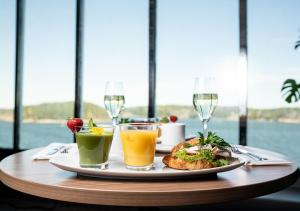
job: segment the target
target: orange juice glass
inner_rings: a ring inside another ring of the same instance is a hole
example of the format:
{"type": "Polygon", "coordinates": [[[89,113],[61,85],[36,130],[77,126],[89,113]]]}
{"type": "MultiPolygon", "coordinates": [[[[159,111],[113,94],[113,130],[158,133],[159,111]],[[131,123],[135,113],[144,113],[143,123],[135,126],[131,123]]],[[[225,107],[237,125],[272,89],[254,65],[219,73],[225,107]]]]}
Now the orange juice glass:
{"type": "Polygon", "coordinates": [[[124,161],[127,168],[135,170],[151,170],[154,166],[154,160],[155,150],[158,133],[158,125],[149,123],[135,123],[131,124],[124,124],[120,125],[120,133],[122,144],[124,157],[124,161]]]}

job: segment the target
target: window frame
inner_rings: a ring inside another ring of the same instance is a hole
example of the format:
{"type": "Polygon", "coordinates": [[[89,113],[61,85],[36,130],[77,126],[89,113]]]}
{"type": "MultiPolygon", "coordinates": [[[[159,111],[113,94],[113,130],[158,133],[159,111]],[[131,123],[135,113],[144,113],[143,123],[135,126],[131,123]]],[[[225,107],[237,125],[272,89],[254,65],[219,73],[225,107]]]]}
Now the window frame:
{"type": "MultiPolygon", "coordinates": [[[[25,0],[17,0],[16,5],[16,40],[15,63],[15,93],[13,131],[13,152],[20,151],[19,145],[20,139],[20,132],[22,121],[22,108],[23,104],[22,100],[23,88],[23,69],[24,47],[24,31],[25,9],[25,0]]],[[[83,54],[84,16],[84,0],[76,0],[76,25],[75,34],[76,38],[75,49],[75,85],[74,90],[75,94],[74,109],[74,116],[81,118],[83,105],[82,98],[82,79],[83,71],[82,67],[83,61],[83,54]]],[[[148,89],[149,93],[148,104],[148,117],[155,117],[156,99],[156,45],[157,23],[157,0],[149,0],[149,23],[148,27],[149,39],[149,47],[148,45],[149,56],[148,60],[149,64],[148,70],[149,78],[148,89]]],[[[246,61],[245,65],[239,69],[240,73],[244,76],[243,80],[247,81],[247,47],[247,0],[239,0],[239,43],[240,59],[246,61]]],[[[247,83],[244,83],[243,91],[239,105],[240,110],[239,115],[239,143],[243,145],[247,145],[247,83]]]]}

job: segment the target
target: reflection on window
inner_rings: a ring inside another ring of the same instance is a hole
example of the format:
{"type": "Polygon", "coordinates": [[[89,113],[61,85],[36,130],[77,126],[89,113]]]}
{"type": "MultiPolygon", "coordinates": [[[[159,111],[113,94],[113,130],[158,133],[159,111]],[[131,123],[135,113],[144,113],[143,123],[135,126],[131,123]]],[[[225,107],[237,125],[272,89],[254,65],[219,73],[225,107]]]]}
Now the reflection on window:
{"type": "Polygon", "coordinates": [[[300,6],[300,1],[290,0],[285,1],[275,0],[257,1],[249,0],[248,14],[249,60],[249,116],[250,120],[249,125],[248,141],[249,145],[268,149],[283,153],[296,160],[300,164],[299,148],[300,146],[300,135],[299,131],[300,113],[299,104],[287,104],[281,96],[280,90],[283,83],[287,78],[292,78],[299,80],[300,76],[299,72],[300,64],[300,54],[299,50],[294,50],[294,46],[296,41],[299,36],[300,23],[298,21],[300,17],[298,9],[300,6]]]}
{"type": "Polygon", "coordinates": [[[21,135],[20,148],[29,148],[46,145],[51,142],[72,142],[72,136],[65,126],[66,119],[73,115],[74,81],[75,23],[75,1],[62,0],[50,0],[44,1],[26,0],[25,40],[24,77],[23,122],[21,129],[21,135]]]}
{"type": "Polygon", "coordinates": [[[84,101],[93,104],[86,104],[88,106],[101,107],[100,109],[85,113],[84,118],[94,117],[101,121],[110,121],[108,116],[104,108],[104,103],[105,81],[123,81],[125,98],[125,110],[122,117],[145,117],[147,113],[146,107],[148,103],[148,1],[132,0],[120,0],[104,1],[92,0],[86,2],[85,22],[84,59],[84,101]]]}
{"type": "Polygon", "coordinates": [[[238,47],[238,2],[225,0],[207,1],[187,0],[189,1],[169,0],[158,1],[157,55],[157,110],[160,117],[171,114],[178,115],[179,119],[187,124],[187,135],[194,134],[198,131],[202,131],[202,125],[197,115],[192,106],[192,101],[194,81],[194,77],[209,76],[216,77],[215,88],[217,89],[219,96],[218,106],[215,112],[212,120],[209,124],[209,129],[215,131],[231,143],[238,143],[238,93],[236,92],[238,83],[232,83],[237,70],[239,48],[238,47]]]}
{"type": "Polygon", "coordinates": [[[0,88],[1,92],[0,99],[0,148],[12,148],[13,144],[13,118],[14,96],[14,67],[15,29],[15,1],[4,0],[0,2],[0,40],[1,45],[0,50],[0,88]]]}

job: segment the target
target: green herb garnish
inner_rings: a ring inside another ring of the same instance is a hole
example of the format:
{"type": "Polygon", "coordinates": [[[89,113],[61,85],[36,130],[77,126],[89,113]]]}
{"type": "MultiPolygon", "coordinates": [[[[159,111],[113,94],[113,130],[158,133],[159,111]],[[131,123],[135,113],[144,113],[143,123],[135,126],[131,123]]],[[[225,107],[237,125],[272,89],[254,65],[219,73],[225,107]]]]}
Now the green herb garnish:
{"type": "Polygon", "coordinates": [[[180,150],[175,153],[175,157],[188,162],[192,162],[200,160],[206,160],[206,161],[211,163],[215,166],[224,166],[229,164],[229,161],[225,159],[219,159],[215,158],[215,157],[210,149],[202,149],[197,152],[197,154],[189,155],[185,149],[181,149],[183,150],[180,150]]]}
{"type": "Polygon", "coordinates": [[[122,118],[119,120],[119,124],[130,123],[130,122],[129,118],[122,118]]]}
{"type": "Polygon", "coordinates": [[[206,139],[204,137],[203,133],[199,132],[198,131],[199,137],[199,143],[201,146],[209,144],[213,147],[218,147],[220,149],[224,149],[228,147],[231,147],[231,145],[225,141],[225,140],[214,133],[212,132],[208,132],[208,135],[206,139]]]}
{"type": "Polygon", "coordinates": [[[184,143],[184,148],[188,148],[194,146],[192,144],[188,143],[184,143]]]}
{"type": "Polygon", "coordinates": [[[88,127],[90,128],[94,128],[93,127],[97,126],[93,121],[93,120],[91,117],[88,123],[88,127]]]}
{"type": "Polygon", "coordinates": [[[217,166],[222,166],[229,165],[229,161],[225,159],[219,159],[215,161],[215,162],[217,166]]]}
{"type": "Polygon", "coordinates": [[[184,149],[177,151],[175,154],[176,157],[186,161],[189,162],[193,162],[198,160],[202,160],[203,159],[211,162],[214,158],[214,157],[211,150],[205,149],[199,150],[197,154],[189,155],[185,149],[184,149]]]}
{"type": "Polygon", "coordinates": [[[159,121],[162,123],[169,123],[169,118],[168,117],[164,117],[159,121]]]}

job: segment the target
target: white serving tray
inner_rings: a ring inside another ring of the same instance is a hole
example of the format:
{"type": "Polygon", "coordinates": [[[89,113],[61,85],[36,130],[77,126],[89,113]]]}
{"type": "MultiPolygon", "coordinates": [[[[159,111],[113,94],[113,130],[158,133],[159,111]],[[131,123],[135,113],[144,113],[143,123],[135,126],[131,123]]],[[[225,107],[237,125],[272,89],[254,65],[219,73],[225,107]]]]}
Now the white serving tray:
{"type": "Polygon", "coordinates": [[[140,171],[130,170],[125,167],[123,162],[123,158],[119,156],[115,155],[110,155],[109,164],[108,168],[104,170],[93,168],[83,168],[79,166],[79,157],[77,153],[67,154],[61,154],[55,157],[51,158],[49,162],[57,167],[62,169],[68,171],[74,172],[80,175],[107,178],[135,179],[148,179],[152,178],[163,179],[183,177],[200,176],[214,174],[218,173],[232,170],[241,166],[245,163],[238,158],[234,158],[230,164],[226,166],[207,169],[197,170],[178,170],[169,168],[165,166],[162,162],[162,157],[155,157],[155,169],[147,171],[140,171]]]}

